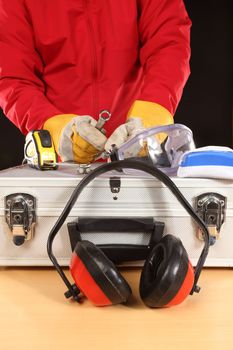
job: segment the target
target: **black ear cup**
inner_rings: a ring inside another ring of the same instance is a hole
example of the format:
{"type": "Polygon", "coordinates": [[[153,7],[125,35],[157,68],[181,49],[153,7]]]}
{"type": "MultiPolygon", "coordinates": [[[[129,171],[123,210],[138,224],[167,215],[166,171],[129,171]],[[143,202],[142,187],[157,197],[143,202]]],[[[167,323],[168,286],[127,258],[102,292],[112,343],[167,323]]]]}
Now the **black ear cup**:
{"type": "Polygon", "coordinates": [[[144,265],[141,275],[140,284],[140,296],[145,304],[150,307],[166,307],[176,305],[182,302],[189,294],[193,286],[194,280],[194,271],[190,262],[189,263],[188,255],[180,239],[179,239],[172,235],[165,235],[160,241],[152,250],[144,265]]]}
{"type": "Polygon", "coordinates": [[[132,292],[130,287],[124,278],[117,270],[115,266],[105,255],[100,249],[91,242],[87,241],[77,242],[72,258],[70,267],[71,273],[78,287],[88,299],[90,299],[95,305],[102,306],[116,304],[126,302],[132,292]]]}

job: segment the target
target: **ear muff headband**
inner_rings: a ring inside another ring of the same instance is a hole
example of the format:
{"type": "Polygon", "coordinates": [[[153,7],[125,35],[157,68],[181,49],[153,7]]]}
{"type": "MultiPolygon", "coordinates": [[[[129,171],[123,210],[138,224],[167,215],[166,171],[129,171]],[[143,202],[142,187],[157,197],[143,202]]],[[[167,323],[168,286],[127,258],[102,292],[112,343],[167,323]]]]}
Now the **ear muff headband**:
{"type": "Polygon", "coordinates": [[[204,246],[197,263],[194,274],[194,284],[190,294],[194,292],[199,292],[200,288],[197,286],[197,282],[209,251],[209,247],[210,237],[208,229],[202,219],[197,215],[192,207],[182,194],[178,188],[168,176],[158,169],[148,164],[135,160],[127,160],[116,161],[111,163],[107,163],[100,166],[93,170],[82,179],[76,187],[61,214],[49,234],[47,244],[47,251],[50,259],[69,290],[65,294],[67,298],[72,296],[75,300],[79,301],[79,291],[76,285],[72,285],[67,278],[57,261],[53,253],[52,248],[53,241],[58,232],[68,216],[70,212],[84,188],[95,178],[109,171],[128,168],[143,171],[160,180],[163,184],[167,186],[187,212],[192,217],[203,233],[204,242],[204,246]]]}

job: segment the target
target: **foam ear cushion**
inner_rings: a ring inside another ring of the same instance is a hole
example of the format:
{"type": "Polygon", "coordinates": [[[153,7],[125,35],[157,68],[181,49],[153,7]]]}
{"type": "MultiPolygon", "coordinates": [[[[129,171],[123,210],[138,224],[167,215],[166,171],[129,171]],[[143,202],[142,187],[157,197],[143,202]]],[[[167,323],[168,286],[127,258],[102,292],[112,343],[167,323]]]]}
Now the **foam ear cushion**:
{"type": "Polygon", "coordinates": [[[180,239],[179,239],[172,235],[165,235],[160,241],[152,250],[144,265],[141,276],[140,283],[140,296],[145,304],[150,307],[166,307],[176,305],[180,303],[189,295],[194,283],[194,270],[188,258],[188,255],[180,239]]]}
{"type": "Polygon", "coordinates": [[[123,303],[127,301],[132,292],[130,287],[124,278],[117,270],[115,266],[105,255],[100,249],[91,242],[87,241],[81,241],[83,242],[78,242],[74,250],[71,261],[70,270],[77,286],[88,299],[95,305],[102,306],[123,303]]]}

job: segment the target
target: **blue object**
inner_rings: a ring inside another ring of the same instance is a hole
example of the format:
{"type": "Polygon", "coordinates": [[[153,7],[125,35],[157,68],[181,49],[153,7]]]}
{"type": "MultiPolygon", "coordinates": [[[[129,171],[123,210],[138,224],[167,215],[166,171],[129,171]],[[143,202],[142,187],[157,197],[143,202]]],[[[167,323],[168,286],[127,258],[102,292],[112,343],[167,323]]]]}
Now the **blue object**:
{"type": "Polygon", "coordinates": [[[194,166],[228,166],[233,167],[233,152],[231,151],[216,151],[212,150],[214,151],[196,151],[198,152],[193,151],[185,155],[180,165],[181,167],[194,166]]]}
{"type": "Polygon", "coordinates": [[[186,152],[183,156],[177,171],[177,177],[189,177],[212,178],[233,180],[233,151],[231,148],[219,146],[209,146],[207,147],[198,148],[192,151],[186,152]]]}

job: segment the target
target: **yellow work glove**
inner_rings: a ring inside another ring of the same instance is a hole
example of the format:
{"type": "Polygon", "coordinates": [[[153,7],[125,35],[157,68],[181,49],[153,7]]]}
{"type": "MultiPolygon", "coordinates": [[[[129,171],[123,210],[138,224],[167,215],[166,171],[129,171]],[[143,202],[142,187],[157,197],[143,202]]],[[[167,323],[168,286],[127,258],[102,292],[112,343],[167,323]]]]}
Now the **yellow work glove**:
{"type": "MultiPolygon", "coordinates": [[[[151,127],[173,124],[173,118],[171,114],[167,109],[160,105],[155,103],[151,102],[136,100],[129,111],[126,119],[126,123],[119,126],[108,139],[105,145],[105,150],[107,151],[111,150],[111,146],[114,144],[119,148],[121,145],[141,131],[151,127]]],[[[164,135],[160,134],[159,142],[162,142],[166,137],[165,133],[164,135]]],[[[141,151],[135,149],[132,153],[141,151]]],[[[141,152],[140,156],[145,154],[141,152]]]]}
{"type": "Polygon", "coordinates": [[[104,146],[107,140],[105,135],[95,127],[97,121],[90,116],[78,116],[71,114],[66,114],[62,115],[57,115],[47,120],[42,128],[49,131],[53,141],[57,153],[61,158],[62,161],[73,161],[84,164],[93,162],[98,155],[104,150],[104,146]]]}

